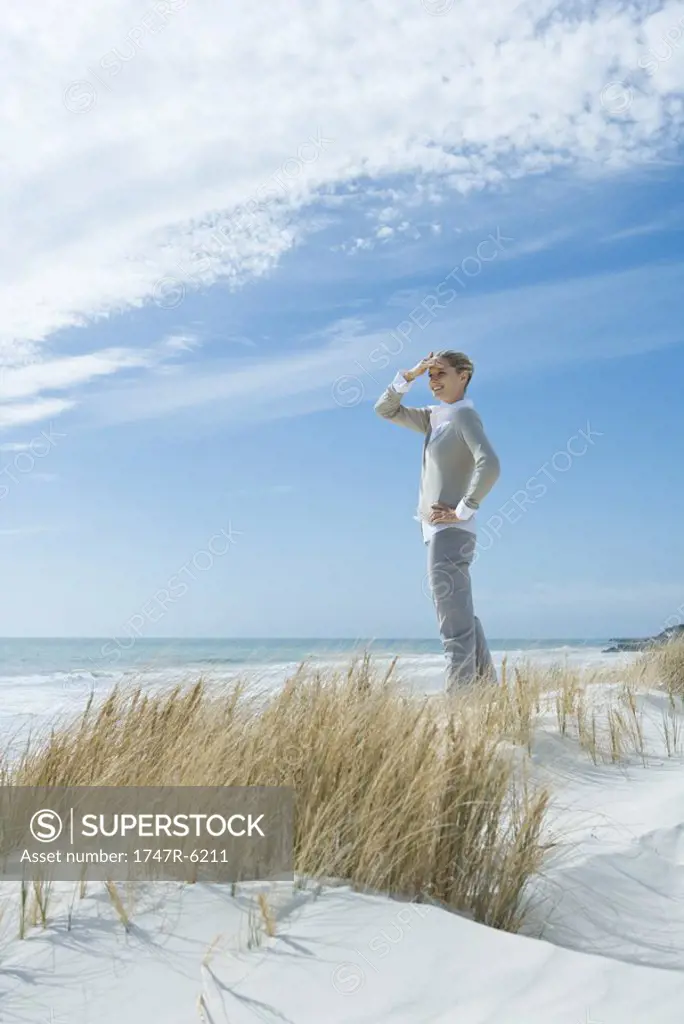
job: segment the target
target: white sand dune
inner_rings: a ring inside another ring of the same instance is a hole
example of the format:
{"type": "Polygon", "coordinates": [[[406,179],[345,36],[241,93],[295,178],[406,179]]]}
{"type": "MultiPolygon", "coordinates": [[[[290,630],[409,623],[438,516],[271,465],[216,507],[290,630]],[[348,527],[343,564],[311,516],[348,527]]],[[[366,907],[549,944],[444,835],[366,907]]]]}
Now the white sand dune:
{"type": "MultiPolygon", "coordinates": [[[[52,901],[48,929],[33,928],[23,942],[17,938],[18,884],[4,883],[0,946],[0,1020],[5,1024],[183,1024],[379,1024],[681,1024],[684,1020],[684,757],[666,755],[661,731],[662,695],[656,693],[639,698],[647,754],[620,765],[593,763],[572,738],[560,737],[551,714],[543,720],[531,755],[535,773],[551,783],[555,796],[550,815],[550,837],[558,842],[543,873],[529,890],[530,910],[523,936],[499,932],[432,905],[407,903],[336,886],[301,891],[288,884],[240,886],[235,896],[227,886],[161,884],[137,888],[131,928],[126,932],[101,884],[93,883],[82,901],[66,883],[52,901]],[[275,936],[268,939],[260,925],[255,894],[265,889],[276,918],[275,936]]],[[[607,691],[596,687],[595,699],[600,701],[607,691]]]]}

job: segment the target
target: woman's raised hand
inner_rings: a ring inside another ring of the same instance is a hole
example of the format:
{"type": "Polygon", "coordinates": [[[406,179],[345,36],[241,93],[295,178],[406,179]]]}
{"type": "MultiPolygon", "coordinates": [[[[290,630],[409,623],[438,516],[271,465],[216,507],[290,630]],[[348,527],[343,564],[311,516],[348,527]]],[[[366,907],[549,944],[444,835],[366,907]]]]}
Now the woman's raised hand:
{"type": "Polygon", "coordinates": [[[408,383],[427,371],[430,363],[434,357],[434,353],[430,352],[427,356],[420,361],[413,369],[401,372],[408,383]]]}

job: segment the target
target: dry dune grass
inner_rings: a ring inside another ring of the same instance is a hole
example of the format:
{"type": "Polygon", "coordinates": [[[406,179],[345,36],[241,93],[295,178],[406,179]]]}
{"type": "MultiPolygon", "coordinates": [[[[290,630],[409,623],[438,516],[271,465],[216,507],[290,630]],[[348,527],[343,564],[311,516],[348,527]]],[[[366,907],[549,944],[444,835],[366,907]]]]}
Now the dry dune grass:
{"type": "MultiPolygon", "coordinates": [[[[681,748],[679,714],[684,708],[676,705],[668,678],[660,663],[650,654],[630,665],[589,668],[581,668],[559,663],[545,666],[522,661],[509,670],[505,658],[502,669],[502,686],[490,692],[478,710],[487,731],[531,752],[541,721],[575,744],[596,763],[620,763],[636,755],[645,763],[647,755],[641,694],[657,686],[670,689],[671,706],[663,712],[662,734],[669,756],[679,753],[681,748]]],[[[671,660],[670,677],[675,677],[679,660],[671,660]]]]}
{"type": "MultiPolygon", "coordinates": [[[[668,755],[681,752],[681,712],[684,705],[684,642],[646,654],[629,669],[578,670],[565,665],[541,667],[525,662],[510,669],[504,660],[501,687],[477,687],[454,698],[418,698],[406,691],[395,677],[395,662],[383,675],[367,655],[352,662],[347,670],[325,673],[303,663],[279,692],[264,693],[240,683],[217,694],[202,682],[151,695],[137,689],[115,689],[101,705],[90,704],[80,718],[53,730],[47,739],[30,743],[19,760],[0,767],[1,784],[56,786],[76,785],[293,786],[296,793],[295,867],[300,877],[337,880],[414,899],[433,899],[495,927],[516,930],[524,919],[526,883],[542,866],[547,849],[543,839],[550,793],[526,779],[525,757],[515,756],[515,749],[531,751],[541,719],[578,745],[595,762],[619,762],[636,753],[646,760],[640,691],[659,685],[669,693],[671,707],[664,712],[663,735],[668,755]]],[[[45,921],[48,893],[37,898],[33,916],[45,921]]]]}
{"type": "Polygon", "coordinates": [[[659,648],[655,648],[646,654],[641,661],[642,669],[646,678],[658,680],[667,690],[672,697],[684,697],[684,638],[670,642],[659,648]]]}
{"type": "Polygon", "coordinates": [[[541,838],[549,793],[526,782],[520,759],[512,756],[502,725],[506,712],[501,703],[472,695],[453,701],[419,700],[402,693],[391,671],[381,676],[366,655],[343,672],[324,674],[303,665],[279,692],[263,695],[238,685],[228,692],[213,693],[202,683],[153,696],[117,688],[100,706],[91,705],[79,719],[53,731],[45,742],[29,745],[20,760],[3,768],[4,784],[55,786],[77,785],[294,786],[296,793],[295,863],[298,874],[310,878],[333,878],[405,897],[433,899],[495,927],[515,930],[522,920],[526,882],[540,867],[546,852],[541,838]]]}

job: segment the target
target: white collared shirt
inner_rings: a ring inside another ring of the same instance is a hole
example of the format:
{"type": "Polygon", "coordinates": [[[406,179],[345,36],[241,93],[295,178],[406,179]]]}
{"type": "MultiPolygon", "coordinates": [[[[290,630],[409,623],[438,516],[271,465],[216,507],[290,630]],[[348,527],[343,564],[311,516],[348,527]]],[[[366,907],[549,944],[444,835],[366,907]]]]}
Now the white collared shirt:
{"type": "MultiPolygon", "coordinates": [[[[440,530],[456,527],[476,534],[475,510],[460,501],[456,509],[456,513],[459,518],[459,523],[430,524],[421,519],[418,514],[413,517],[421,523],[423,538],[426,543],[440,530]]],[[[429,444],[441,432],[452,418],[456,409],[464,408],[473,408],[473,403],[468,399],[462,399],[454,403],[430,406],[430,414],[431,434],[429,444]]],[[[411,382],[407,381],[401,373],[397,373],[391,385],[398,393],[405,393],[410,388],[411,382]]]]}

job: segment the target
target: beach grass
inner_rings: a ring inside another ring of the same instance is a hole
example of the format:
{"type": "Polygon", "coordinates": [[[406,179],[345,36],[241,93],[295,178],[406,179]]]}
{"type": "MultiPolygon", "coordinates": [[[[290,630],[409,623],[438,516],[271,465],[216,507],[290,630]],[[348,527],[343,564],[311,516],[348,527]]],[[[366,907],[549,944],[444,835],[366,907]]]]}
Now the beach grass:
{"type": "Polygon", "coordinates": [[[519,757],[512,756],[508,733],[528,735],[530,718],[523,679],[510,707],[487,690],[474,690],[453,699],[416,698],[403,691],[391,670],[380,672],[365,655],[342,670],[323,672],[303,663],[279,691],[266,693],[240,682],[219,692],[201,682],[162,693],[148,694],[140,688],[116,688],[101,704],[91,703],[78,718],[54,728],[46,738],[30,742],[19,758],[2,769],[3,784],[41,786],[289,786],[295,789],[295,871],[306,879],[335,879],[362,889],[437,902],[499,929],[516,930],[524,918],[526,882],[541,868],[547,849],[542,838],[549,794],[542,786],[532,784],[519,757]]]}
{"type": "MultiPolygon", "coordinates": [[[[669,695],[662,722],[663,742],[670,757],[682,750],[681,712],[684,708],[684,642],[647,652],[630,667],[590,670],[559,664],[544,667],[523,661],[510,668],[504,659],[500,686],[477,685],[454,696],[416,696],[396,674],[396,660],[382,672],[366,653],[341,669],[324,671],[303,662],[279,691],[266,691],[242,680],[218,690],[202,681],[151,694],[139,687],[117,687],[98,704],[91,699],[83,713],[29,742],[19,757],[0,765],[1,784],[43,786],[286,786],[295,789],[295,869],[299,879],[340,882],[409,899],[434,901],[494,927],[516,931],[525,919],[527,884],[543,867],[550,846],[546,838],[550,791],[531,779],[529,758],[540,728],[550,728],[585,752],[596,763],[618,763],[637,755],[646,763],[641,695],[657,686],[669,695]]],[[[24,892],[21,934],[38,918],[45,926],[50,895],[24,892]]],[[[267,902],[254,909],[270,935],[275,927],[267,902]]],[[[115,889],[108,894],[126,928],[129,917],[115,889]]]]}
{"type": "Polygon", "coordinates": [[[655,679],[664,686],[673,698],[684,698],[684,639],[677,639],[669,642],[660,647],[654,648],[644,654],[642,660],[645,674],[649,677],[655,679]]]}

